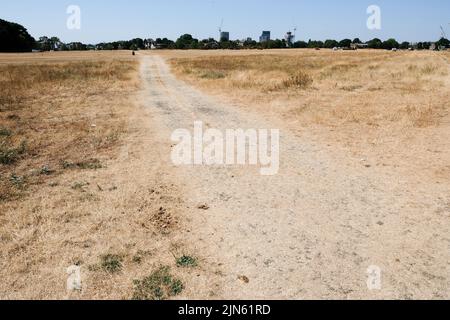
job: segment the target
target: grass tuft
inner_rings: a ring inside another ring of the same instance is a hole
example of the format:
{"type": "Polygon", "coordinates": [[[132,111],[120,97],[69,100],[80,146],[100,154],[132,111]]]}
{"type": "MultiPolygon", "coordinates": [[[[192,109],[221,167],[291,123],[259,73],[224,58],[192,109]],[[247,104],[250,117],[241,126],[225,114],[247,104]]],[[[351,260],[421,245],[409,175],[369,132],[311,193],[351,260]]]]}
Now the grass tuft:
{"type": "Polygon", "coordinates": [[[191,256],[183,255],[183,256],[176,259],[176,263],[178,267],[196,267],[197,265],[197,260],[196,258],[191,256]]]}
{"type": "Polygon", "coordinates": [[[280,90],[285,89],[295,88],[296,89],[305,89],[311,86],[313,82],[313,81],[312,77],[305,73],[301,71],[294,75],[293,75],[286,79],[282,81],[281,85],[276,86],[276,89],[280,90]]]}
{"type": "Polygon", "coordinates": [[[208,70],[210,71],[206,71],[201,74],[200,77],[204,79],[223,79],[226,77],[225,73],[218,71],[208,70]]]}
{"type": "Polygon", "coordinates": [[[104,167],[100,161],[101,160],[95,159],[88,159],[90,160],[86,160],[77,162],[72,162],[64,160],[65,161],[61,161],[61,167],[64,169],[72,169],[76,168],[84,170],[94,170],[101,169],[104,167]]]}
{"type": "Polygon", "coordinates": [[[108,254],[100,257],[101,262],[100,263],[101,269],[109,273],[117,273],[121,271],[123,266],[122,265],[123,258],[121,256],[113,254],[108,254]]]}
{"type": "Polygon", "coordinates": [[[15,163],[21,156],[25,154],[26,150],[26,143],[22,142],[20,146],[16,148],[14,147],[9,147],[4,143],[3,142],[0,146],[0,163],[5,165],[9,165],[15,163]]]}
{"type": "Polygon", "coordinates": [[[12,135],[12,131],[5,128],[0,128],[0,136],[8,137],[12,135]]]}
{"type": "Polygon", "coordinates": [[[10,177],[10,182],[18,189],[23,189],[23,188],[25,184],[25,177],[21,176],[16,175],[18,174],[13,173],[10,177]]]}
{"type": "Polygon", "coordinates": [[[153,272],[150,276],[146,277],[141,280],[134,280],[134,287],[133,300],[165,300],[171,297],[179,295],[184,289],[184,286],[181,280],[174,278],[170,271],[170,267],[166,266],[162,266],[153,272]]]}

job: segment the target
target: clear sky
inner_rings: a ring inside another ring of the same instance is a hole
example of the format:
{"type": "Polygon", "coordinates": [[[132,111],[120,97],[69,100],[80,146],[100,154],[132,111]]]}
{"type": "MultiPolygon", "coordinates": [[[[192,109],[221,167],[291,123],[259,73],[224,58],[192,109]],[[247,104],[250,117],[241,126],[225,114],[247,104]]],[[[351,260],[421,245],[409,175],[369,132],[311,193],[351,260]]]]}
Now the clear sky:
{"type": "Polygon", "coordinates": [[[189,33],[198,38],[218,37],[218,29],[223,18],[223,31],[229,31],[232,39],[242,39],[247,37],[258,38],[262,30],[272,30],[272,37],[282,38],[287,30],[298,27],[297,40],[317,39],[316,40],[352,38],[358,37],[362,40],[367,40],[377,37],[383,39],[393,37],[400,41],[414,41],[437,40],[441,36],[440,25],[442,25],[450,38],[450,0],[281,0],[88,0],[0,0],[0,18],[23,24],[35,38],[43,35],[57,36],[64,42],[80,41],[86,43],[96,43],[104,41],[125,40],[137,37],[146,38],[167,37],[175,40],[181,33],[189,33]],[[369,16],[366,12],[369,5],[377,5],[381,8],[382,30],[368,30],[366,23],[369,16]],[[68,30],[66,23],[68,16],[66,10],[69,5],[78,5],[81,9],[81,30],[68,30]]]}

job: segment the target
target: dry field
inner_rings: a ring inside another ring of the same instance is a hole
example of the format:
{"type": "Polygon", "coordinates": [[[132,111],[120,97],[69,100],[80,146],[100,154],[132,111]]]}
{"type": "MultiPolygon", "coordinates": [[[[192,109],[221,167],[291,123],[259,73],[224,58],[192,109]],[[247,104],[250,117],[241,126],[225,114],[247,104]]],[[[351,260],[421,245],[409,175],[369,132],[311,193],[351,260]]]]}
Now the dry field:
{"type": "Polygon", "coordinates": [[[281,130],[280,173],[271,177],[260,177],[251,168],[181,168],[177,177],[189,187],[185,189],[191,199],[201,199],[210,206],[207,216],[194,217],[195,232],[209,257],[219,256],[224,266],[225,288],[222,297],[230,298],[345,299],[425,299],[448,298],[450,258],[448,248],[450,202],[449,57],[447,52],[396,52],[380,51],[334,52],[330,50],[273,50],[224,52],[171,51],[154,54],[142,53],[143,75],[150,85],[147,98],[156,109],[166,137],[177,128],[191,128],[193,121],[202,120],[209,128],[277,128],[281,130]],[[378,265],[383,271],[382,290],[368,290],[366,270],[371,265],[378,265]],[[171,65],[171,70],[159,56],[171,65]],[[245,284],[236,279],[248,279],[245,284]]]}
{"type": "Polygon", "coordinates": [[[416,176],[418,183],[428,180],[435,182],[449,182],[450,175],[450,52],[395,52],[381,51],[333,52],[329,50],[272,50],[224,53],[219,51],[208,55],[197,52],[165,52],[166,57],[170,60],[173,70],[178,76],[208,93],[246,109],[258,112],[272,118],[279,118],[300,134],[306,130],[324,138],[325,143],[331,143],[336,148],[342,148],[357,158],[366,159],[374,166],[390,166],[396,171],[406,170],[408,175],[416,176]]]}
{"type": "Polygon", "coordinates": [[[179,190],[164,174],[164,166],[159,159],[157,143],[148,140],[153,130],[145,109],[140,106],[138,94],[141,87],[138,61],[133,60],[130,53],[59,53],[12,55],[0,55],[0,279],[0,299],[56,299],[67,298],[100,299],[162,298],[190,293],[185,284],[190,275],[185,270],[192,268],[198,258],[191,256],[186,244],[177,234],[183,217],[178,215],[183,205],[179,190]],[[83,291],[70,293],[66,291],[67,267],[74,265],[82,267],[83,291]]]}
{"type": "Polygon", "coordinates": [[[133,58],[130,52],[0,54],[0,280],[0,299],[96,299],[253,298],[322,299],[448,298],[450,259],[448,255],[450,200],[450,53],[425,52],[272,50],[268,51],[173,51],[141,52],[133,58]],[[280,174],[264,178],[248,168],[174,167],[170,161],[172,131],[181,127],[189,128],[198,119],[213,127],[279,127],[283,132],[280,174]],[[383,291],[367,291],[366,270],[371,263],[383,267],[383,291]],[[67,292],[67,268],[74,265],[82,268],[82,291],[67,292]]]}

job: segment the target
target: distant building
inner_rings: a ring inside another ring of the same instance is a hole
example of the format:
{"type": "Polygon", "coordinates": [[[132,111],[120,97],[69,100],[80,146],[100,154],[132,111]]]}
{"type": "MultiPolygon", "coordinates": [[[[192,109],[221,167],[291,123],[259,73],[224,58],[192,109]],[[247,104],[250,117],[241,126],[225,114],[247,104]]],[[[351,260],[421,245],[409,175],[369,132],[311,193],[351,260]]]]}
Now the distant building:
{"type": "Polygon", "coordinates": [[[350,46],[351,49],[353,50],[362,49],[366,49],[368,48],[368,44],[362,43],[352,43],[350,46]]]}
{"type": "Polygon", "coordinates": [[[260,37],[260,42],[267,42],[271,40],[271,32],[269,31],[263,31],[261,36],[260,37]]]}
{"type": "Polygon", "coordinates": [[[149,50],[150,49],[154,49],[152,48],[153,46],[154,40],[152,39],[144,39],[144,45],[145,49],[149,50]]]}
{"type": "Polygon", "coordinates": [[[229,41],[230,39],[230,33],[228,32],[221,32],[220,35],[220,41],[229,41]]]}
{"type": "Polygon", "coordinates": [[[295,40],[295,35],[290,31],[286,33],[285,38],[287,47],[291,47],[294,44],[295,40]]]}

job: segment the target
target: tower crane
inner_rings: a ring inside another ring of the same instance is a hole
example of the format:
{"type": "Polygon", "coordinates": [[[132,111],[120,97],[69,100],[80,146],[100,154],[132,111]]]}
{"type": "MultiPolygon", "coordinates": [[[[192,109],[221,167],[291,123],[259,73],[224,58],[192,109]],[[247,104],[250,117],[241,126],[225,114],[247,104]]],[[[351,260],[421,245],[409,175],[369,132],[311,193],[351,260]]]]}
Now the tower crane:
{"type": "Polygon", "coordinates": [[[219,27],[219,41],[222,35],[222,30],[224,22],[224,20],[222,17],[221,23],[219,27]]]}

